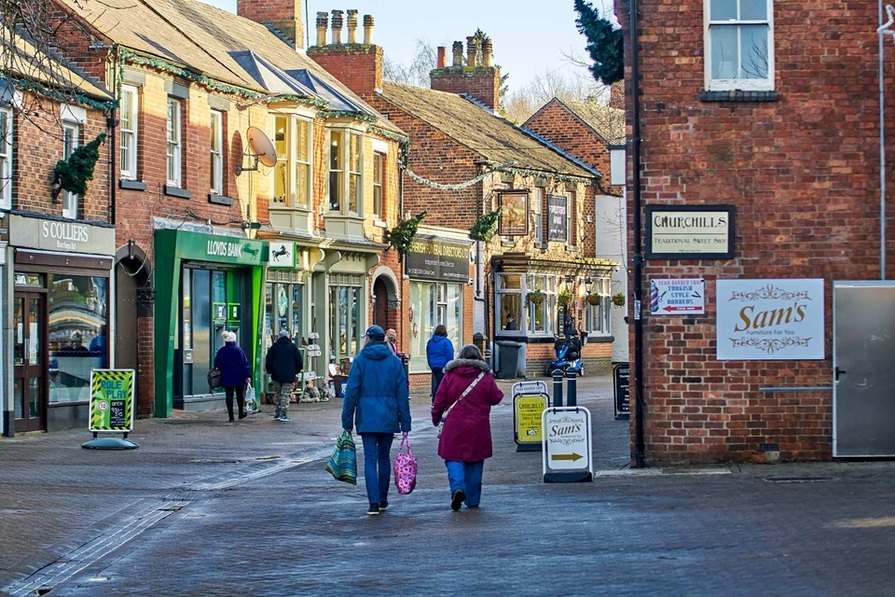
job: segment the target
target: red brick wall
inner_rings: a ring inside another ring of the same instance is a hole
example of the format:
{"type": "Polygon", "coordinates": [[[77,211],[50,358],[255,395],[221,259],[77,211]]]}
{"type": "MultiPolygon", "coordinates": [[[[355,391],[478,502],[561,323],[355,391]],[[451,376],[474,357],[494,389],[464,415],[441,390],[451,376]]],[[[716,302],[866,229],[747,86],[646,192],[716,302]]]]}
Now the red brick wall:
{"type": "Polygon", "coordinates": [[[352,45],[315,46],[308,49],[308,56],[313,59],[327,71],[356,93],[365,97],[382,88],[383,52],[381,47],[374,45],[350,44],[352,45]]]}
{"type": "MultiPolygon", "coordinates": [[[[647,462],[762,460],[759,443],[779,443],[782,459],[830,459],[832,445],[832,396],[830,391],[764,392],[761,387],[829,386],[831,378],[831,289],[833,280],[879,278],[879,119],[876,3],[826,1],[808,5],[796,0],[773,2],[777,101],[703,102],[703,5],[641,1],[640,42],[642,205],[729,204],[736,206],[735,257],[729,260],[646,260],[643,274],[644,288],[650,278],[703,277],[706,281],[706,315],[697,317],[651,317],[644,321],[643,375],[645,456],[647,462]],[[716,280],[720,278],[823,278],[826,286],[826,359],[821,361],[719,361],[716,357],[716,280]],[[823,35],[805,35],[812,23],[823,23],[823,35]]],[[[633,84],[626,80],[629,119],[631,114],[633,84]]],[[[616,13],[628,20],[623,0],[616,0],[616,13]]],[[[630,40],[626,36],[626,60],[630,60],[630,40]]],[[[887,108],[887,123],[892,121],[892,108],[887,108]]]]}
{"type": "Polygon", "coordinates": [[[431,89],[459,94],[467,94],[492,109],[497,109],[499,102],[500,72],[494,67],[479,66],[475,67],[448,67],[434,70],[430,73],[431,89]]]}

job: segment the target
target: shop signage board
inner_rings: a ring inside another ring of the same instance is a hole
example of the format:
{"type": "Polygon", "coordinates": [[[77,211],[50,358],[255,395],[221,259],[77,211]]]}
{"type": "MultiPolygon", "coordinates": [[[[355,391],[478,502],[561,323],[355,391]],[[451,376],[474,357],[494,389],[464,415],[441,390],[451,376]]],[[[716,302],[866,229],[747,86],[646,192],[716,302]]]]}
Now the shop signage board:
{"type": "Polygon", "coordinates": [[[700,315],[705,313],[705,281],[700,278],[688,278],[684,279],[650,279],[650,314],[655,315],[700,315]]]}
{"type": "Polygon", "coordinates": [[[615,420],[628,420],[630,416],[630,363],[618,363],[613,368],[613,382],[615,410],[615,420]]]}
{"type": "Polygon", "coordinates": [[[716,286],[717,320],[716,331],[717,359],[722,360],[821,360],[825,358],[824,301],[824,279],[717,279],[716,286]]]}
{"type": "Polygon", "coordinates": [[[452,243],[417,235],[412,242],[406,258],[406,273],[412,278],[444,280],[450,280],[466,284],[469,279],[469,266],[472,261],[471,256],[471,246],[466,243],[452,243]]]}
{"type": "Polygon", "coordinates": [[[514,433],[518,451],[537,451],[542,449],[542,414],[549,404],[546,382],[541,381],[516,382],[512,387],[514,414],[514,433]]]}
{"type": "Polygon", "coordinates": [[[295,269],[297,263],[295,242],[289,241],[271,241],[269,244],[269,252],[268,267],[271,269],[287,269],[291,270],[295,269]]]}
{"type": "Polygon", "coordinates": [[[653,205],[646,208],[646,251],[648,259],[679,259],[686,258],[709,259],[728,259],[734,257],[734,207],[730,205],[672,206],[657,206],[653,205]]]}
{"type": "Polygon", "coordinates": [[[88,430],[94,434],[94,441],[81,444],[85,448],[128,449],[139,447],[135,443],[127,439],[127,434],[133,430],[134,415],[135,379],[133,369],[93,369],[91,373],[90,386],[89,421],[88,430]],[[98,438],[99,433],[109,433],[120,432],[124,434],[122,438],[98,438]]]}
{"type": "Polygon", "coordinates": [[[542,414],[543,443],[542,448],[544,482],[589,482],[593,480],[591,419],[590,411],[584,407],[575,406],[573,407],[551,407],[544,410],[542,414]]]}

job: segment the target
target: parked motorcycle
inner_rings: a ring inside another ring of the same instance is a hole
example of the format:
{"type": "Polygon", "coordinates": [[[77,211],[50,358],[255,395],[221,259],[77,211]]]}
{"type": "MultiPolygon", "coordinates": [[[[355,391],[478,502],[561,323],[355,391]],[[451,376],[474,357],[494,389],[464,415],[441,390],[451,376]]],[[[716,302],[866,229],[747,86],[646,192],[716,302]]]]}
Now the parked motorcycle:
{"type": "Polygon", "coordinates": [[[552,376],[554,371],[558,369],[565,374],[570,371],[578,375],[579,377],[584,376],[584,370],[583,361],[581,357],[581,339],[577,336],[556,339],[554,346],[556,357],[547,367],[546,374],[548,377],[552,376]]]}

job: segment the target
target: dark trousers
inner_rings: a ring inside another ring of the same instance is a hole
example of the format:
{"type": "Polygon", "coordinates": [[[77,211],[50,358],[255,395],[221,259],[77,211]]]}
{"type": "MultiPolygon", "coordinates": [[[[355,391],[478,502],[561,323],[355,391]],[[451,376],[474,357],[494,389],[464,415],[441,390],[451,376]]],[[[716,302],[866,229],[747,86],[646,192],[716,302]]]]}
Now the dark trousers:
{"type": "Polygon", "coordinates": [[[434,397],[441,382],[444,375],[443,368],[439,367],[431,367],[431,393],[433,402],[434,404],[434,397]]]}
{"type": "Polygon", "coordinates": [[[237,405],[240,413],[241,414],[245,412],[245,393],[246,385],[240,386],[225,386],[225,398],[229,419],[234,421],[233,401],[235,392],[237,405]]]}

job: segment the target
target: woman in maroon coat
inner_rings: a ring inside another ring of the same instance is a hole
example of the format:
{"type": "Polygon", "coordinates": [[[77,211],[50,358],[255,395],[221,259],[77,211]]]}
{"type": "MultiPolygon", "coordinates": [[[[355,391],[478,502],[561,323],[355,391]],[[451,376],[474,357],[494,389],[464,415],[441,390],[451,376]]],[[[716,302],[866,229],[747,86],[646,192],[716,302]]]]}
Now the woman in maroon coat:
{"type": "Polygon", "coordinates": [[[492,447],[490,421],[490,408],[501,401],[503,393],[498,387],[478,348],[472,344],[462,347],[458,358],[448,362],[444,369],[445,375],[436,392],[431,412],[433,424],[437,426],[444,419],[444,424],[439,442],[438,455],[445,460],[450,484],[452,510],[458,511],[464,500],[468,508],[477,508],[480,501],[484,460],[492,456],[492,447]]]}

